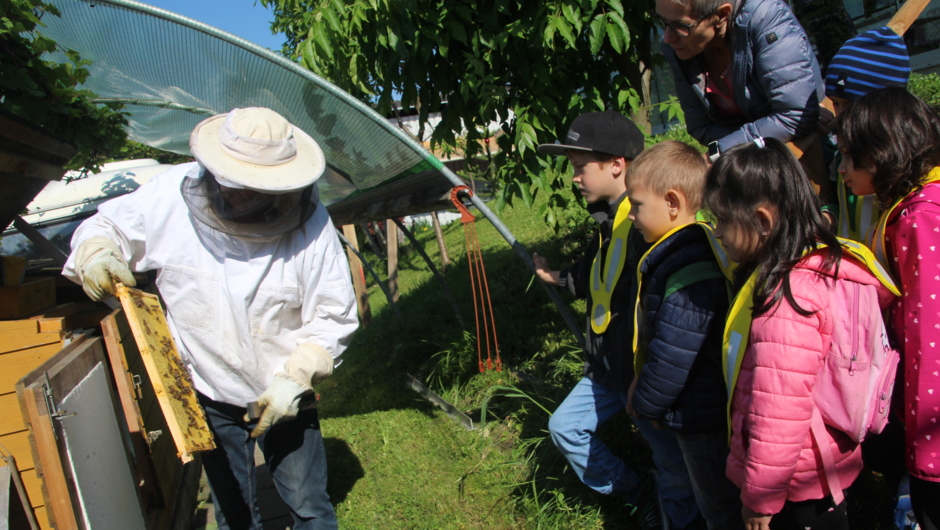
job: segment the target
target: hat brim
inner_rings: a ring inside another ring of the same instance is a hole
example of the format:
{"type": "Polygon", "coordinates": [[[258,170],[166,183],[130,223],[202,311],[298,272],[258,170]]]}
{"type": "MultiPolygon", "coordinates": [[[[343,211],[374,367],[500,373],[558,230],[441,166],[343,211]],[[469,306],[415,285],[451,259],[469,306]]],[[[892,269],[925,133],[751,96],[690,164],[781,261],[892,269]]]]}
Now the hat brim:
{"type": "Polygon", "coordinates": [[[276,165],[262,165],[245,162],[232,157],[223,150],[219,142],[219,132],[228,114],[221,114],[204,120],[195,127],[190,137],[190,147],[193,155],[199,163],[214,175],[238,184],[246,188],[273,194],[288,193],[308,187],[316,182],[325,171],[325,157],[321,148],[310,136],[296,126],[292,126],[297,153],[296,157],[288,162],[276,165]]]}
{"type": "Polygon", "coordinates": [[[537,146],[537,150],[539,153],[553,156],[566,156],[569,150],[585,152],[593,152],[593,150],[589,148],[556,143],[554,144],[541,144],[537,146]]]}

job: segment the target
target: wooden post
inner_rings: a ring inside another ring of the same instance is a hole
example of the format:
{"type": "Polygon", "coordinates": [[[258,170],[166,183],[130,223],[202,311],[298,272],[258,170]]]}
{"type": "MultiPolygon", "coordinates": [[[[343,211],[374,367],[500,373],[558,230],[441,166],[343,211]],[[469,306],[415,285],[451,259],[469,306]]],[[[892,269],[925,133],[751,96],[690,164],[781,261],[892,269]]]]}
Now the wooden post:
{"type": "Polygon", "coordinates": [[[441,257],[441,265],[442,271],[445,271],[447,267],[451,264],[444,241],[441,227],[437,212],[431,212],[432,222],[441,257]]]}
{"type": "Polygon", "coordinates": [[[388,285],[393,301],[397,302],[399,300],[398,281],[398,226],[390,219],[386,221],[386,236],[388,263],[388,285]]]}
{"type": "Polygon", "coordinates": [[[896,13],[892,18],[887,25],[899,35],[903,35],[917,19],[920,15],[925,7],[930,3],[930,0],[907,0],[896,13]]]}
{"type": "Polygon", "coordinates": [[[351,248],[347,247],[347,254],[357,301],[359,316],[362,328],[366,328],[370,324],[372,316],[368,298],[368,292],[363,271],[362,263],[352,248],[359,249],[355,225],[348,224],[343,226],[343,235],[349,241],[351,248]]]}

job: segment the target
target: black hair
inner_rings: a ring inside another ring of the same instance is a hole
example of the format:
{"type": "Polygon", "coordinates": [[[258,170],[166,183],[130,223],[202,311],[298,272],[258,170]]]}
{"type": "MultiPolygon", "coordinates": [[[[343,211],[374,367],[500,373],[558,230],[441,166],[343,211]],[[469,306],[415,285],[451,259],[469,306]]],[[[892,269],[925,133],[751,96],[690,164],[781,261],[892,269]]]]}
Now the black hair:
{"type": "Polygon", "coordinates": [[[753,316],[758,316],[770,310],[784,297],[797,312],[804,315],[812,313],[798,305],[792,295],[789,278],[790,272],[808,250],[816,249],[818,241],[828,245],[830,252],[822,268],[835,278],[842,255],[842,248],[822,217],[819,199],[799,163],[783,143],[774,139],[765,139],[765,148],[751,142],[730,149],[719,158],[706,175],[704,204],[715,216],[720,224],[728,226],[732,230],[741,230],[750,237],[766,238],[762,247],[744,263],[739,264],[735,278],[736,287],[740,288],[755,270],[758,274],[754,296],[753,316]],[[762,206],[774,211],[776,221],[769,233],[763,235],[755,210],[762,206]]]}
{"type": "Polygon", "coordinates": [[[933,168],[940,165],[940,117],[935,110],[904,88],[892,87],[873,91],[854,101],[852,105],[838,116],[833,125],[833,130],[838,138],[840,146],[857,167],[871,171],[875,174],[872,182],[879,205],[885,209],[920,185],[925,175],[933,168]]]}

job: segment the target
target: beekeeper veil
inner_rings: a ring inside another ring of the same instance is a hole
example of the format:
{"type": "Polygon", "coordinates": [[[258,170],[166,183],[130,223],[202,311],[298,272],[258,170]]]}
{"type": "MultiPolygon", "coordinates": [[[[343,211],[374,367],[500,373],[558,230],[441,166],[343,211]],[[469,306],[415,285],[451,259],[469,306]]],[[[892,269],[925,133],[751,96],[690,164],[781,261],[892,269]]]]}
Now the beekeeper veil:
{"type": "Polygon", "coordinates": [[[190,138],[190,148],[199,165],[188,174],[181,184],[181,191],[188,208],[197,221],[213,229],[236,237],[265,238],[286,233],[303,225],[314,212],[318,200],[315,183],[325,170],[325,158],[319,146],[312,138],[274,111],[264,108],[245,108],[208,118],[196,126],[190,138]]]}

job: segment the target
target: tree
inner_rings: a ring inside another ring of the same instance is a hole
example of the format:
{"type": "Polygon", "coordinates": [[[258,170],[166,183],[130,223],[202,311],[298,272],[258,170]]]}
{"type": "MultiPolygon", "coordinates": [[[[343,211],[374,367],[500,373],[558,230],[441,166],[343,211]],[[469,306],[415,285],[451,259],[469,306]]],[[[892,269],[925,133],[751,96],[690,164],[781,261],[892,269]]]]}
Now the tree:
{"type": "Polygon", "coordinates": [[[465,133],[467,157],[481,154],[480,141],[492,120],[501,121],[503,132],[496,140],[501,150],[494,158],[499,196],[497,207],[518,197],[529,206],[538,191],[551,194],[541,214],[550,225],[555,225],[554,209],[566,207],[571,194],[560,193],[565,185],[557,170],[566,162],[549,160],[536,154],[536,145],[564,138],[569,123],[582,112],[611,109],[635,115],[642,109],[639,87],[650,63],[649,34],[653,0],[622,2],[618,0],[380,0],[260,0],[263,5],[274,8],[275,18],[272,29],[287,34],[283,53],[387,115],[392,111],[393,96],[400,95],[402,107],[417,107],[423,128],[430,113],[441,113],[442,122],[433,132],[432,141],[439,145],[455,146],[457,137],[465,133]]]}
{"type": "Polygon", "coordinates": [[[76,51],[61,48],[52,40],[41,35],[36,29],[42,27],[41,19],[46,15],[60,16],[56,7],[38,0],[2,0],[0,15],[0,109],[25,120],[50,135],[74,144],[79,150],[65,168],[95,168],[106,159],[107,153],[116,152],[124,145],[126,134],[123,128],[126,123],[118,105],[98,105],[93,102],[96,95],[89,91],[78,88],[88,76],[87,66],[90,61],[84,60],[76,51]],[[61,51],[67,62],[59,63],[49,60],[46,54],[61,51]]]}

